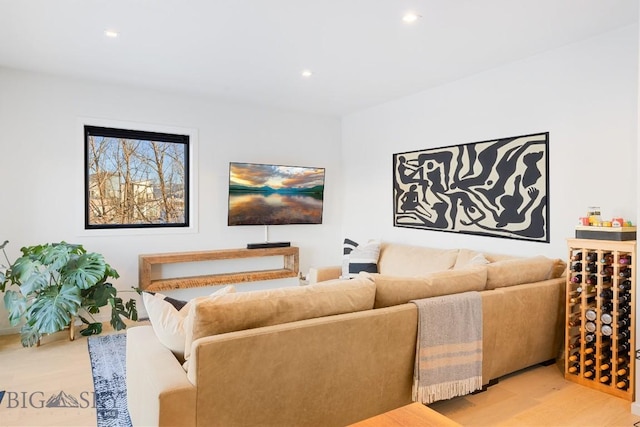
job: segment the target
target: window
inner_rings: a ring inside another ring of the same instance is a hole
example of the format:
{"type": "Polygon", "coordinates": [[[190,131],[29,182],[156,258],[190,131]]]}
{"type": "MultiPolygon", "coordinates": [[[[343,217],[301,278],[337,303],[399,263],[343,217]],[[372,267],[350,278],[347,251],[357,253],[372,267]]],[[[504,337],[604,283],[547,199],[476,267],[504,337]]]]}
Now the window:
{"type": "Polygon", "coordinates": [[[189,135],[184,135],[84,125],[85,154],[85,229],[143,228],[172,227],[189,227],[189,135]]]}

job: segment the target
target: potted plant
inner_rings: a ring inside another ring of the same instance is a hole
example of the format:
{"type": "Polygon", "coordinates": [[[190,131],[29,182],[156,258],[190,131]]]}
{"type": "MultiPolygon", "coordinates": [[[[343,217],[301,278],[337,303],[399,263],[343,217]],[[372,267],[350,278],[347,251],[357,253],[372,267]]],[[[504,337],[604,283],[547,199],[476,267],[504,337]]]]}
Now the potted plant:
{"type": "Polygon", "coordinates": [[[4,292],[4,303],[8,312],[11,325],[16,327],[22,320],[21,337],[23,347],[31,346],[39,342],[41,335],[54,333],[69,327],[73,330],[73,321],[77,317],[87,326],[79,332],[86,336],[102,333],[102,323],[96,321],[92,315],[99,312],[101,307],[109,305],[111,309],[110,325],[116,330],[126,329],[123,318],[137,320],[136,302],[133,298],[125,303],[117,294],[116,288],[108,282],[109,278],[118,278],[120,274],[107,263],[101,254],[86,251],[82,245],[63,242],[26,247],[21,248],[22,255],[11,264],[4,249],[9,241],[5,241],[0,247],[9,265],[4,272],[0,272],[0,291],[4,292]]]}

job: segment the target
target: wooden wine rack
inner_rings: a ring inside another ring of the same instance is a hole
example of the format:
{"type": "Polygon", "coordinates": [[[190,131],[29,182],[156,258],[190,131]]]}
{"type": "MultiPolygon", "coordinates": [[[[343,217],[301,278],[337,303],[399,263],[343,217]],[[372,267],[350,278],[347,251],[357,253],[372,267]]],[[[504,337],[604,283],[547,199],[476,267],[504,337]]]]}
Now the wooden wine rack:
{"type": "Polygon", "coordinates": [[[636,241],[618,241],[583,239],[568,239],[569,256],[566,292],[565,379],[626,399],[630,401],[634,401],[635,355],[635,269],[636,241]],[[631,274],[624,278],[621,273],[631,274]],[[575,256],[582,258],[575,260],[575,256]]]}

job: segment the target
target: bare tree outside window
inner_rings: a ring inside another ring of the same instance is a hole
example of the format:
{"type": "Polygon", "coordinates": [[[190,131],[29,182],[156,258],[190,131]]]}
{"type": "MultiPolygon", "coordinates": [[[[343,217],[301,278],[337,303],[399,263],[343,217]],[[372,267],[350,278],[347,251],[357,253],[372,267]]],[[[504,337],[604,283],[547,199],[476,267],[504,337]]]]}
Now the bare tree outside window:
{"type": "Polygon", "coordinates": [[[91,126],[85,126],[85,228],[188,227],[189,214],[188,171],[189,136],[91,126]]]}

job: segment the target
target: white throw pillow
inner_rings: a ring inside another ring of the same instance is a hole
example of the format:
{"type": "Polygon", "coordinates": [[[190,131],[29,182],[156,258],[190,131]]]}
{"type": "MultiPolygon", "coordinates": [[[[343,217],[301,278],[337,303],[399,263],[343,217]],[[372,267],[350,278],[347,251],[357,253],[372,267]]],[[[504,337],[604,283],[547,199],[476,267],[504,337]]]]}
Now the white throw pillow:
{"type": "Polygon", "coordinates": [[[378,273],[378,261],[380,250],[380,241],[376,240],[371,240],[365,244],[360,245],[356,242],[349,239],[345,239],[343,245],[343,253],[342,276],[343,279],[356,277],[361,272],[378,273]]]}
{"type": "MultiPolygon", "coordinates": [[[[144,291],[142,294],[144,304],[152,326],[155,333],[160,342],[173,352],[178,359],[182,361],[184,357],[185,337],[184,321],[188,313],[191,302],[189,302],[178,311],[169,301],[165,300],[166,296],[159,293],[152,294],[144,291]]],[[[231,285],[218,290],[209,296],[220,295],[235,292],[235,287],[231,285]]]]}

